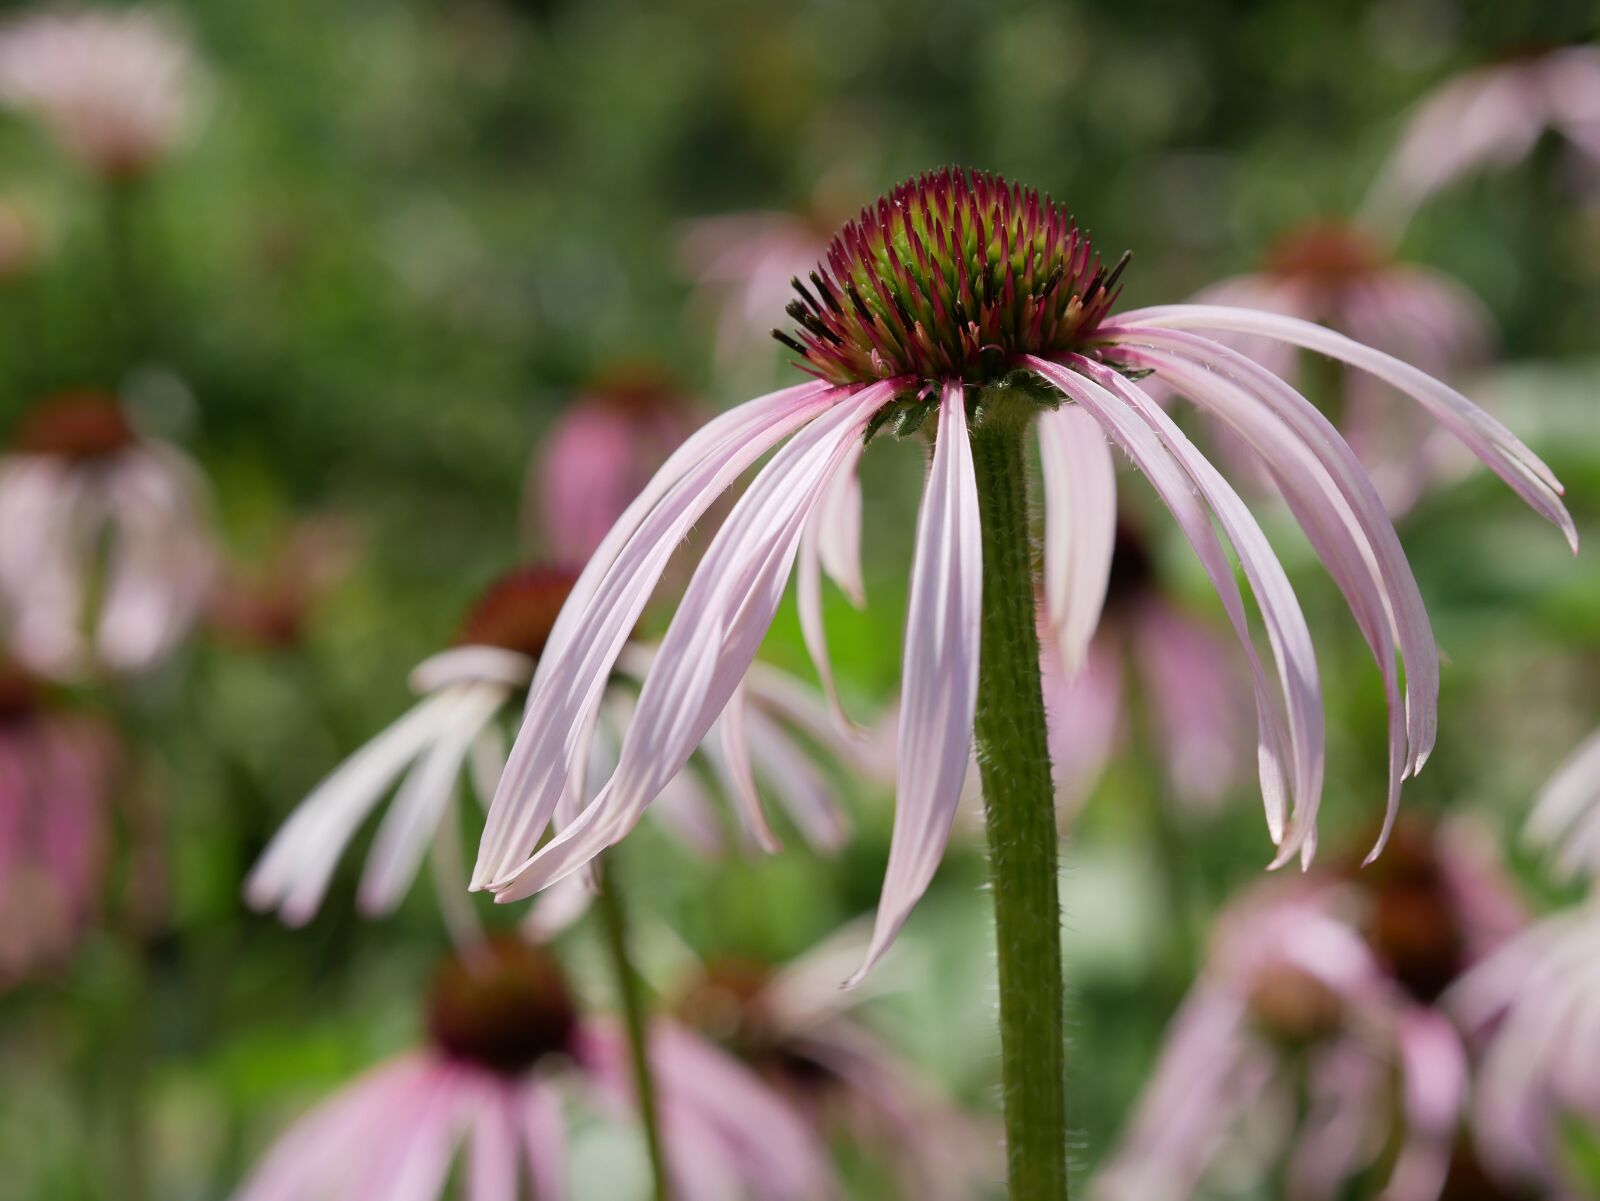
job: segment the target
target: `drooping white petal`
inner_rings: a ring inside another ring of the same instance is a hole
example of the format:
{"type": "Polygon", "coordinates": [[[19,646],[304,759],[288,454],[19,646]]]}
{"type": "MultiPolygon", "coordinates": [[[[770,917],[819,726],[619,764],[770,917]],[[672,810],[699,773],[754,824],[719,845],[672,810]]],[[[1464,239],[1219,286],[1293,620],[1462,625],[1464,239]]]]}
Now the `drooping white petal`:
{"type": "Polygon", "coordinates": [[[1148,424],[1174,460],[1189,475],[1233,546],[1257,602],[1283,680],[1290,745],[1296,753],[1293,757],[1296,804],[1276,865],[1297,851],[1307,863],[1315,849],[1315,823],[1324,774],[1324,728],[1318,671],[1310,633],[1288,578],[1255,518],[1231,486],[1188,439],[1161,407],[1118,373],[1081,358],[1081,368],[1148,424]]]}
{"type": "Polygon", "coordinates": [[[1066,405],[1038,417],[1038,434],[1042,460],[1045,513],[1044,581],[1047,608],[1068,673],[1081,667],[1104,604],[1114,548],[1117,509],[1114,465],[1105,433],[1091,416],[1074,406],[1066,405]]]}
{"type": "Polygon", "coordinates": [[[630,831],[652,799],[682,768],[745,675],[778,607],[804,528],[822,488],[876,409],[895,394],[899,382],[888,381],[859,390],[811,423],[778,452],[736,504],[696,570],[644,684],[617,771],[587,810],[535,854],[487,881],[501,901],[524,897],[581,866],[630,831]]]}
{"type": "Polygon", "coordinates": [[[536,661],[528,655],[499,647],[482,645],[466,645],[454,647],[429,657],[412,669],[407,681],[413,692],[423,696],[450,685],[497,681],[509,688],[523,688],[530,684],[536,661]]]}
{"type": "Polygon", "coordinates": [[[449,689],[427,698],[341,765],[306,797],[278,831],[246,881],[246,899],[256,908],[278,907],[285,922],[301,925],[315,913],[345,845],[400,772],[448,726],[460,701],[459,690],[449,689]]]}
{"type": "Polygon", "coordinates": [[[1432,748],[1437,730],[1438,655],[1421,595],[1380,496],[1353,453],[1326,417],[1303,396],[1237,352],[1180,331],[1140,332],[1138,340],[1157,349],[1128,348],[1129,361],[1148,366],[1229,425],[1258,454],[1348,602],[1382,674],[1390,715],[1390,781],[1384,829],[1374,851],[1382,846],[1395,817],[1401,779],[1420,770],[1432,748]],[[1401,707],[1393,648],[1398,644],[1406,669],[1406,703],[1401,707]]]}
{"type": "Polygon", "coordinates": [[[1150,326],[1178,329],[1208,329],[1260,335],[1323,354],[1380,378],[1422,405],[1541,515],[1561,529],[1575,552],[1578,538],[1574,523],[1560,499],[1563,489],[1549,467],[1500,422],[1453,389],[1408,364],[1314,323],[1269,313],[1207,305],[1175,305],[1136,310],[1121,315],[1104,332],[1119,336],[1150,326]]]}
{"type": "MultiPolygon", "coordinates": [[[[1260,727],[1259,755],[1263,796],[1270,833],[1280,848],[1280,859],[1298,849],[1307,827],[1303,814],[1315,811],[1322,771],[1322,733],[1315,665],[1303,619],[1277,563],[1246,511],[1212,468],[1203,487],[1194,464],[1180,465],[1170,427],[1164,439],[1149,415],[1135,412],[1125,399],[1069,367],[1030,358],[1028,365],[1095,416],[1150,480],[1196,552],[1233,625],[1250,668],[1260,727]],[[1211,500],[1225,498],[1230,538],[1237,532],[1252,552],[1239,551],[1270,629],[1288,718],[1275,698],[1253,643],[1239,590],[1205,508],[1195,496],[1197,487],[1211,500]],[[1285,761],[1294,767],[1288,778],[1294,793],[1297,819],[1292,837],[1285,827],[1285,761]]],[[[1190,446],[1188,458],[1203,462],[1190,446]]]]}
{"type": "Polygon", "coordinates": [[[459,700],[450,720],[409,773],[379,827],[361,879],[357,903],[369,916],[389,912],[398,904],[413,879],[428,844],[443,820],[457,786],[457,779],[473,742],[511,695],[507,687],[495,682],[460,686],[459,700]]]}
{"type": "Polygon", "coordinates": [[[983,564],[976,481],[966,421],[964,389],[955,382],[944,387],[931,469],[918,517],[905,638],[902,705],[900,715],[895,819],[883,890],[866,959],[850,982],[855,985],[886,951],[931,880],[942,857],[967,772],[972,742],[980,657],[983,564]]]}
{"type": "Polygon", "coordinates": [[[536,672],[525,716],[489,815],[472,880],[473,888],[484,888],[529,856],[545,831],[579,761],[614,662],[679,542],[722,491],[761,455],[834,404],[833,389],[804,386],[753,401],[715,419],[680,446],[615,527],[579,579],[558,618],[536,672]]]}

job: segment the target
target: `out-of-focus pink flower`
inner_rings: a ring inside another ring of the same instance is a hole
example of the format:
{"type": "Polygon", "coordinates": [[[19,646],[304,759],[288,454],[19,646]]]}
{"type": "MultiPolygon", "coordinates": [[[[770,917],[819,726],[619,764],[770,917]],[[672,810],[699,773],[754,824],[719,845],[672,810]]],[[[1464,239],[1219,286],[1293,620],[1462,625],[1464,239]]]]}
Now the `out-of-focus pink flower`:
{"type": "MultiPolygon", "coordinates": [[[[235,1201],[432,1201],[448,1196],[456,1173],[473,1201],[511,1201],[530,1194],[542,1201],[597,1195],[582,1181],[569,1181],[566,1110],[573,1105],[601,1116],[623,1113],[632,1104],[627,1046],[619,1023],[581,1013],[555,960],[548,952],[511,941],[493,941],[446,965],[432,988],[428,1045],[375,1068],[287,1131],[235,1195],[235,1201]]],[[[837,1195],[837,1185],[821,1148],[786,1106],[736,1061],[680,1026],[662,1021],[652,1032],[651,1047],[662,1133],[674,1195],[685,1201],[723,1201],[732,1196],[761,1201],[818,1201],[837,1195]]]]}
{"type": "Polygon", "coordinates": [[[1359,855],[1350,855],[1343,865],[1345,878],[1362,899],[1359,927],[1385,972],[1420,1003],[1431,1004],[1467,969],[1496,950],[1528,924],[1529,914],[1488,831],[1464,817],[1437,825],[1413,814],[1398,820],[1383,858],[1363,867],[1359,855]]]}
{"type": "Polygon", "coordinates": [[[529,527],[558,562],[585,562],[667,456],[693,431],[699,417],[696,405],[657,371],[631,367],[612,373],[576,398],[545,435],[531,463],[526,495],[529,527]]]}
{"type": "Polygon", "coordinates": [[[191,628],[203,606],[215,567],[208,489],[198,468],[174,446],[137,435],[113,397],[87,392],[57,396],[35,407],[15,429],[11,451],[0,457],[0,605],[12,654],[28,668],[55,678],[78,678],[92,671],[137,672],[157,664],[191,628]]]}
{"type": "Polygon", "coordinates": [[[897,813],[870,964],[887,949],[938,871],[970,766],[979,688],[984,558],[978,467],[1014,449],[986,439],[1038,431],[1045,491],[1047,605],[1073,655],[1088,632],[1060,614],[1100,609],[1092,577],[1066,572],[1058,593],[1056,560],[1078,544],[1105,545],[1115,519],[1115,500],[1072,505],[1076,465],[1092,457],[1111,463],[1114,443],[1142,470],[1198,555],[1244,653],[1256,702],[1261,790],[1277,863],[1313,858],[1325,760],[1324,718],[1313,639],[1282,566],[1246,502],[1149,390],[1177,391],[1242,438],[1278,488],[1345,598],[1381,673],[1390,721],[1386,815],[1396,814],[1402,782],[1424,764],[1435,738],[1438,652],[1415,579],[1371,480],[1325,415],[1284,381],[1209,335],[1265,337],[1340,360],[1399,389],[1457,435],[1576,546],[1576,531],[1552,471],[1499,423],[1446,385],[1402,361],[1321,326],[1277,314],[1211,305],[1172,305],[1113,314],[1122,267],[1105,265],[1062,205],[994,176],[948,168],[901,184],[839,232],[813,282],[796,290],[793,334],[779,334],[815,380],[757,398],[706,423],[673,454],[612,529],[585,569],[540,673],[486,823],[471,884],[508,902],[583,872],[596,856],[628,835],[738,694],[794,570],[802,630],[823,681],[830,681],[816,578],[844,563],[843,590],[854,589],[862,517],[856,478],[865,439],[880,430],[933,443],[914,540],[897,761],[897,813]],[[618,655],[686,534],[731,485],[772,451],[695,568],[645,683],[614,772],[589,808],[548,840],[575,768],[587,760],[597,712],[618,655]],[[1269,633],[1275,672],[1260,657],[1225,541],[1236,551],[1269,633]]]}
{"type": "MultiPolygon", "coordinates": [[[[1572,1167],[1563,1144],[1570,1120],[1600,1127],[1600,1003],[1600,894],[1593,890],[1585,902],[1542,919],[1479,964],[1446,994],[1445,1003],[1481,1049],[1473,1124],[1486,1166],[1510,1180],[1539,1186],[1556,1196],[1586,1196],[1580,1183],[1570,1178],[1572,1167]]],[[[1581,874],[1600,879],[1597,830],[1600,825],[1600,735],[1581,745],[1546,786],[1527,825],[1528,840],[1551,852],[1558,873],[1568,878],[1581,874]]]]}
{"type": "MultiPolygon", "coordinates": [[[[1325,220],[1292,232],[1276,242],[1259,272],[1227,279],[1201,292],[1196,301],[1264,310],[1316,322],[1413,364],[1437,378],[1453,381],[1486,362],[1493,343],[1492,320],[1483,305],[1462,285],[1439,271],[1398,261],[1378,236],[1341,220],[1325,220]]],[[[1368,375],[1319,358],[1314,361],[1326,374],[1315,378],[1310,357],[1296,348],[1257,337],[1235,340],[1241,350],[1327,408],[1374,481],[1392,513],[1408,509],[1431,483],[1471,462],[1452,438],[1391,386],[1368,375]]]]}
{"type": "Polygon", "coordinates": [[[1354,898],[1341,887],[1275,881],[1252,891],[1223,914],[1208,963],[1170,1028],[1164,1048],[1123,1143],[1089,1191],[1094,1201],[1187,1201],[1221,1174],[1240,1186],[1278,1172],[1280,1201],[1328,1201],[1359,1175],[1378,1166],[1397,1132],[1400,1140],[1381,1195],[1384,1201],[1436,1201],[1444,1183],[1467,1087],[1466,1057],[1450,1024],[1435,1010],[1416,1004],[1384,971],[1353,923],[1354,898]]]}
{"type": "Polygon", "coordinates": [[[1221,635],[1204,621],[1186,613],[1163,593],[1139,535],[1124,523],[1119,527],[1111,555],[1102,611],[1090,642],[1073,661],[1055,623],[1040,620],[1042,678],[1058,797],[1069,811],[1075,810],[1095,785],[1130,724],[1129,703],[1136,700],[1149,722],[1152,747],[1162,757],[1174,798],[1193,807],[1209,807],[1243,775],[1246,748],[1239,737],[1249,720],[1249,687],[1221,635]],[[1137,687],[1125,687],[1130,670],[1137,679],[1137,687]]]}
{"type": "MultiPolygon", "coordinates": [[[[418,664],[410,679],[422,701],[338,768],[292,812],[252,871],[245,890],[250,903],[298,925],[315,916],[346,846],[399,777],[405,776],[377,832],[362,875],[358,904],[373,917],[392,911],[408,890],[425,856],[431,856],[439,902],[458,937],[476,929],[466,894],[455,809],[463,770],[481,804],[491,799],[506,757],[501,718],[526,696],[574,578],[559,568],[525,568],[496,581],[467,617],[457,646],[418,664]]],[[[793,677],[761,664],[700,750],[730,798],[746,838],[767,850],[780,843],[767,819],[759,789],[767,784],[800,835],[821,850],[837,849],[848,830],[830,784],[795,731],[847,758],[852,748],[835,732],[820,698],[793,677]]],[[[671,781],[656,815],[661,828],[702,854],[724,848],[723,823],[694,769],[671,781]]],[[[647,645],[631,644],[623,655],[602,704],[589,779],[603,778],[614,765],[615,749],[632,720],[635,683],[647,672],[655,652],[647,645]]],[[[591,896],[586,882],[575,877],[534,911],[531,932],[547,936],[576,919],[591,896]]],[[[574,820],[589,799],[570,793],[563,803],[562,822],[574,820]]]]}
{"type": "Polygon", "coordinates": [[[1578,1121],[1600,1127],[1600,1085],[1594,1065],[1600,1061],[1600,898],[1544,918],[1478,966],[1449,992],[1444,1002],[1481,1050],[1472,1123],[1485,1165],[1513,1181],[1539,1184],[1552,1196],[1587,1196],[1573,1179],[1564,1144],[1567,1122],[1578,1121]]]}
{"type": "Polygon", "coordinates": [[[0,990],[36,971],[58,967],[65,962],[100,906],[112,819],[110,794],[120,743],[111,728],[91,716],[53,708],[26,676],[8,668],[0,670],[0,990]]]}
{"type": "Polygon", "coordinates": [[[863,993],[840,990],[837,982],[862,959],[869,931],[853,925],[786,966],[774,969],[747,958],[727,958],[708,962],[681,994],[676,1008],[680,1019],[731,1051],[802,1112],[825,1140],[842,1135],[891,1168],[904,1198],[964,1201],[1003,1175],[999,1134],[979,1118],[960,1111],[855,1014],[863,993]]]}
{"type": "Polygon", "coordinates": [[[333,589],[351,566],[355,551],[353,531],[336,520],[311,520],[294,527],[261,561],[252,563],[234,562],[221,572],[212,589],[206,608],[207,625],[223,639],[238,646],[267,650],[296,646],[304,637],[307,624],[318,603],[333,589]]]}
{"type": "Polygon", "coordinates": [[[1587,160],[1591,173],[1600,171],[1600,46],[1577,45],[1472,70],[1447,81],[1416,105],[1398,145],[1377,178],[1364,208],[1370,219],[1388,228],[1402,228],[1422,202],[1454,181],[1478,169],[1509,167],[1526,157],[1546,130],[1557,130],[1587,160]]]}
{"type": "Polygon", "coordinates": [[[771,353],[770,330],[792,296],[792,279],[805,279],[823,257],[830,238],[843,215],[817,212],[753,211],[701,218],[687,224],[681,242],[681,258],[686,272],[696,286],[696,301],[715,316],[715,355],[724,368],[752,352],[771,353]]]}
{"type": "Polygon", "coordinates": [[[65,10],[21,16],[0,29],[0,101],[34,112],[67,152],[92,171],[108,179],[129,179],[143,174],[166,157],[186,131],[195,106],[196,69],[188,43],[168,19],[150,10],[65,10]]]}

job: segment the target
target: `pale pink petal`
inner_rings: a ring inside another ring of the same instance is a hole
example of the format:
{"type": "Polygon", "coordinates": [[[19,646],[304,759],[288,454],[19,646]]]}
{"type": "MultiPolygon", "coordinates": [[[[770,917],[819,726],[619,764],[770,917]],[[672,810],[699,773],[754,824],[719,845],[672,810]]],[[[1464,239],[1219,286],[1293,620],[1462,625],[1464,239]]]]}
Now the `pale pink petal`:
{"type": "Polygon", "coordinates": [[[246,880],[245,895],[251,906],[260,909],[278,908],[283,919],[294,926],[308,921],[318,908],[345,845],[400,772],[432,743],[449,724],[459,698],[453,690],[428,697],[339,767],[306,797],[281,827],[246,880]]]}
{"type": "Polygon", "coordinates": [[[652,1029],[651,1052],[661,1086],[660,1096],[663,1111],[691,1112],[718,1136],[723,1154],[739,1167],[754,1196],[773,1201],[819,1201],[838,1196],[837,1182],[821,1146],[797,1115],[742,1064],[690,1032],[670,1022],[658,1021],[652,1029]]]}
{"type": "Polygon", "coordinates": [[[765,452],[835,404],[835,393],[825,386],[804,385],[752,401],[711,421],[678,449],[619,520],[582,573],[559,616],[539,663],[523,722],[491,809],[472,879],[473,888],[482,888],[506,875],[534,851],[566,790],[615,662],[678,543],[723,490],[765,452]]]}
{"type": "Polygon", "coordinates": [[[753,758],[790,819],[808,844],[819,850],[832,851],[841,847],[848,833],[848,825],[834,798],[834,790],[806,754],[781,727],[752,705],[746,715],[746,732],[753,758]]]}
{"type": "Polygon", "coordinates": [[[872,940],[865,961],[849,983],[855,985],[887,949],[930,882],[942,858],[970,761],[979,667],[983,564],[976,483],[966,420],[964,390],[959,384],[947,384],[940,402],[939,423],[930,473],[918,518],[904,649],[902,709],[900,715],[895,818],[886,874],[872,940]]]}
{"type": "Polygon", "coordinates": [[[1117,504],[1114,466],[1106,435],[1092,417],[1074,406],[1064,405],[1052,412],[1042,413],[1038,420],[1038,435],[1042,458],[1045,512],[1044,584],[1050,622],[1058,628],[1060,649],[1068,672],[1076,671],[1086,655],[1104,604],[1114,548],[1117,504]]]}
{"type": "Polygon", "coordinates": [[[1144,471],[1182,527],[1223,602],[1250,663],[1262,729],[1261,748],[1262,784],[1270,831],[1280,848],[1276,864],[1309,849],[1320,794],[1323,768],[1323,727],[1315,657],[1301,611],[1278,561],[1242,501],[1155,404],[1116,374],[1082,358],[1075,364],[1096,379],[1039,359],[1028,359],[1028,365],[1092,413],[1144,471]],[[1255,653],[1238,589],[1205,513],[1193,494],[1196,488],[1209,504],[1237,552],[1267,628],[1287,706],[1287,731],[1280,729],[1281,714],[1268,691],[1259,658],[1255,653]],[[1282,752],[1288,750],[1295,807],[1287,830],[1282,828],[1282,752]]]}
{"type": "Polygon", "coordinates": [[[499,683],[508,688],[520,689],[529,686],[536,662],[527,655],[494,646],[469,645],[454,647],[429,657],[413,668],[407,682],[414,693],[423,696],[456,684],[499,683]]]}
{"type": "Polygon", "coordinates": [[[825,489],[814,521],[817,537],[817,549],[822,569],[858,609],[865,604],[865,591],[861,560],[862,498],[858,469],[865,443],[858,443],[850,452],[825,489]]]}
{"type": "Polygon", "coordinates": [[[1457,1124],[1468,1094],[1468,1067],[1465,1052],[1454,1029],[1442,1015],[1431,1009],[1415,1008],[1402,1016],[1396,1033],[1402,1078],[1402,1096],[1406,1136],[1395,1165],[1378,1201],[1436,1201],[1448,1174],[1457,1124]]]}
{"type": "Polygon", "coordinates": [[[519,1175],[513,1089],[507,1082],[488,1077],[479,1084],[475,1111],[467,1122],[468,1142],[465,1201],[519,1201],[518,1187],[519,1175]]]}
{"type": "Polygon", "coordinates": [[[1385,826],[1377,845],[1382,846],[1397,810],[1401,779],[1419,770],[1433,744],[1436,728],[1438,661],[1425,606],[1380,498],[1346,444],[1316,407],[1251,361],[1214,343],[1179,332],[1139,334],[1141,341],[1177,348],[1174,354],[1130,348],[1129,358],[1151,366],[1232,427],[1256,451],[1345,596],[1382,673],[1390,718],[1390,777],[1385,826]],[[1407,667],[1407,703],[1402,710],[1393,648],[1398,642],[1407,667]]]}
{"type": "Polygon", "coordinates": [[[779,604],[804,525],[816,503],[820,489],[861,434],[870,415],[896,393],[897,380],[857,390],[799,433],[773,457],[734,507],[697,568],[642,689],[634,720],[627,733],[616,773],[581,816],[536,853],[491,882],[499,901],[519,899],[583,865],[631,829],[660,790],[680,771],[745,674],[779,604]]]}
{"type": "Polygon", "coordinates": [[[735,811],[742,827],[755,844],[770,854],[781,849],[781,844],[767,818],[755,779],[746,732],[746,702],[742,688],[735,688],[717,721],[720,733],[717,743],[721,753],[709,757],[735,803],[735,811]]]}
{"type": "Polygon", "coordinates": [[[527,1079],[519,1086],[522,1107],[521,1128],[529,1178],[532,1182],[535,1201],[565,1201],[568,1195],[567,1134],[560,1101],[551,1085],[537,1079],[527,1079]]]}
{"type": "Polygon", "coordinates": [[[806,526],[800,541],[796,574],[797,609],[804,643],[822,684],[832,717],[838,729],[847,736],[859,737],[859,728],[849,717],[842,704],[828,649],[821,592],[821,568],[818,532],[818,524],[821,514],[820,509],[806,526]]]}
{"type": "Polygon", "coordinates": [[[1530,842],[1541,847],[1557,849],[1556,864],[1565,877],[1570,878],[1580,871],[1600,874],[1600,854],[1576,854],[1574,848],[1582,850],[1585,841],[1573,836],[1600,820],[1600,732],[1584,742],[1558,770],[1545,786],[1527,823],[1526,835],[1530,842]]]}
{"type": "Polygon", "coordinates": [[[457,791],[457,781],[472,744],[510,697],[506,686],[496,683],[459,686],[457,703],[448,722],[408,775],[379,826],[361,880],[358,895],[358,906],[369,915],[383,915],[399,904],[414,877],[429,842],[446,818],[457,791]]]}
{"type": "Polygon", "coordinates": [[[1121,336],[1146,326],[1226,331],[1268,337],[1328,356],[1376,376],[1412,398],[1461,439],[1486,464],[1533,508],[1561,529],[1575,551],[1578,532],[1560,499],[1563,488],[1548,467],[1501,423],[1453,389],[1409,365],[1322,326],[1273,314],[1217,306],[1177,305],[1136,310],[1121,315],[1103,332],[1121,336]]]}
{"type": "MultiPolygon", "coordinates": [[[[707,788],[703,785],[693,763],[687,765],[665,786],[653,805],[652,811],[658,824],[689,849],[709,857],[719,856],[726,848],[725,832],[707,788]]],[[[627,690],[619,687],[609,691],[604,702],[614,730],[625,731],[632,722],[633,702],[627,690]]],[[[619,672],[627,670],[632,674],[644,675],[653,659],[653,649],[635,646],[625,653],[618,665],[619,672]],[[642,660],[644,664],[635,674],[628,660],[642,660]],[[633,655],[634,650],[644,651],[643,655],[633,655]]],[[[702,749],[716,744],[709,738],[702,749]]]]}

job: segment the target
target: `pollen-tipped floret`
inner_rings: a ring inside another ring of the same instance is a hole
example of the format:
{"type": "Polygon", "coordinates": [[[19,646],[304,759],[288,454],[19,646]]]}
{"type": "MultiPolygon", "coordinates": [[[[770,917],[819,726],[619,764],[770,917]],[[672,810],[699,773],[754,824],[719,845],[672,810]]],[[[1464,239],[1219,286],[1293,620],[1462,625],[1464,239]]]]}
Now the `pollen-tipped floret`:
{"type": "Polygon", "coordinates": [[[997,175],[949,168],[901,184],[841,228],[809,282],[793,281],[798,297],[786,310],[798,324],[793,336],[775,330],[776,337],[803,357],[802,369],[839,386],[907,376],[927,381],[960,379],[976,384],[1004,377],[1020,354],[1048,355],[1084,345],[1115,300],[1117,279],[1127,258],[1108,271],[1064,207],[997,175]]]}

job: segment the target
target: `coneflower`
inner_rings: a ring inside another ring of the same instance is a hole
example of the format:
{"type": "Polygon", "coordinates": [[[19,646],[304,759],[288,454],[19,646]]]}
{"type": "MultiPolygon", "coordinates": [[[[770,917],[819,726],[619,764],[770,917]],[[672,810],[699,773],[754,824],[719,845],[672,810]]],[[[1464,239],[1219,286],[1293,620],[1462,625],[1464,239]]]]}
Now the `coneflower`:
{"type": "Polygon", "coordinates": [[[197,68],[188,42],[166,17],[151,10],[76,10],[35,11],[0,26],[0,101],[35,113],[67,153],[96,174],[109,180],[125,180],[141,176],[165,158],[185,133],[194,114],[197,68]]]}
{"type": "Polygon", "coordinates": [[[32,670],[56,678],[77,678],[94,671],[135,672],[153,667],[186,635],[204,607],[217,559],[211,532],[209,491],[200,470],[177,447],[139,434],[114,396],[85,390],[48,398],[28,410],[14,431],[11,449],[0,458],[0,602],[13,655],[32,670]]]}
{"type": "MultiPolygon", "coordinates": [[[[503,1200],[531,1195],[542,1201],[596,1195],[593,1186],[569,1179],[567,1108],[616,1114],[629,1103],[628,1050],[617,1021],[583,1012],[555,958],[546,950],[498,938],[441,966],[430,993],[425,1046],[380,1065],[303,1119],[278,1142],[235,1195],[235,1201],[295,1201],[312,1196],[333,1201],[428,1201],[456,1195],[450,1182],[459,1176],[466,1197],[503,1200]]],[[[686,1201],[713,1201],[737,1194],[758,1201],[815,1201],[837,1195],[837,1188],[822,1148],[787,1106],[737,1061],[683,1027],[663,1020],[652,1038],[653,1067],[660,1086],[662,1125],[674,1196],[686,1201]]]]}
{"type": "Polygon", "coordinates": [[[1593,1065],[1600,1050],[1600,892],[1594,885],[1600,877],[1600,733],[1580,746],[1547,784],[1526,826],[1529,840],[1552,854],[1555,872],[1562,878],[1589,877],[1589,894],[1582,902],[1542,918],[1479,964],[1446,994],[1445,1003],[1476,1042],[1482,1057],[1474,1106],[1474,1126],[1485,1166],[1507,1181],[1541,1187],[1543,1195],[1578,1197],[1589,1193],[1567,1145],[1573,1123],[1600,1124],[1600,1094],[1593,1065]]]}
{"type": "Polygon", "coordinates": [[[1409,117],[1398,145],[1382,169],[1364,207],[1368,218],[1389,228],[1402,228],[1424,200],[1475,171],[1513,166],[1531,153],[1547,130],[1562,134],[1592,177],[1600,163],[1600,46],[1579,43],[1536,53],[1523,53],[1455,75],[1422,98],[1409,117]]]}
{"type": "MultiPolygon", "coordinates": [[[[1217,306],[1177,305],[1111,315],[1124,263],[1107,268],[1062,206],[994,176],[948,169],[902,184],[846,225],[789,307],[796,328],[779,336],[814,380],[741,405],[704,426],[669,459],[592,557],[558,623],[489,817],[473,883],[515,900],[572,874],[628,833],[739,690],[799,557],[801,621],[825,682],[829,679],[815,579],[820,568],[854,586],[860,515],[853,479],[865,440],[881,433],[932,442],[931,467],[917,525],[905,640],[896,824],[868,967],[891,942],[940,863],[976,734],[986,802],[998,933],[1003,1071],[1013,1199],[1058,1201],[1065,1193],[1066,1129],[1055,821],[1035,619],[1027,435],[1036,426],[1045,476],[1046,580],[1080,540],[1103,546],[1116,511],[1108,474],[1074,466],[1121,450],[1144,472],[1193,545],[1241,640],[1257,700],[1262,788],[1278,864],[1312,856],[1324,764],[1322,709],[1311,637],[1283,570],[1246,504],[1140,383],[1151,374],[1230,427],[1256,453],[1347,598],[1380,667],[1390,708],[1390,814],[1403,778],[1421,767],[1434,742],[1437,654],[1417,587],[1375,488],[1329,420],[1289,385],[1206,334],[1260,335],[1328,355],[1377,376],[1420,403],[1575,542],[1555,476],[1501,424],[1424,372],[1325,328],[1284,316],[1217,306]],[[588,746],[611,669],[678,542],[724,490],[767,452],[785,442],[735,505],[696,569],[644,685],[614,773],[584,812],[541,846],[588,746]],[[1225,542],[1232,545],[1262,613],[1276,665],[1275,680],[1256,653],[1225,542]],[[1402,702],[1395,647],[1404,661],[1407,696],[1402,702]]],[[[1100,568],[1063,573],[1056,614],[1100,604],[1100,568]]]]}

